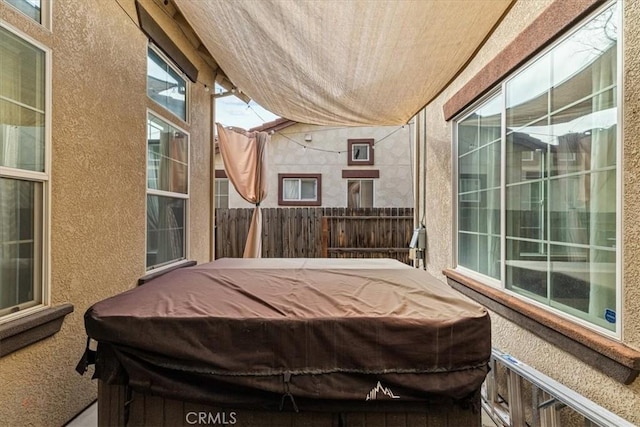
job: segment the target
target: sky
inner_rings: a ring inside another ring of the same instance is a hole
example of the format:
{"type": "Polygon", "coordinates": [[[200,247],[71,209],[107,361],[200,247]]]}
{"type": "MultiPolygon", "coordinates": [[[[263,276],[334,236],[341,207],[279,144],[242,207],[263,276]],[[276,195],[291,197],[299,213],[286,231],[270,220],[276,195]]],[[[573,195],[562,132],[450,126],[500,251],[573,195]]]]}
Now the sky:
{"type": "Polygon", "coordinates": [[[247,130],[251,128],[259,126],[266,122],[273,121],[279,117],[265,109],[253,101],[248,104],[236,97],[232,95],[216,99],[216,116],[215,120],[225,126],[239,127],[247,130]]]}

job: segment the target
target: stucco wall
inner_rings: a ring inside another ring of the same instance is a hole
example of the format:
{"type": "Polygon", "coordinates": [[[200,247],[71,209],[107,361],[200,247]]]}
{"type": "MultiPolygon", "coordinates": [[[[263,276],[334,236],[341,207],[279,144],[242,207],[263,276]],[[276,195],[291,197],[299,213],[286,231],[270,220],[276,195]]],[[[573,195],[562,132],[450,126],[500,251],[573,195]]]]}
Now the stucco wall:
{"type": "MultiPolygon", "coordinates": [[[[261,207],[278,207],[278,173],[322,173],[322,205],[329,207],[347,207],[347,179],[342,177],[342,170],[374,169],[379,171],[381,177],[374,179],[374,207],[408,207],[413,205],[413,191],[411,173],[412,162],[411,155],[413,124],[401,128],[397,126],[381,127],[326,127],[301,124],[297,124],[286,128],[272,135],[268,151],[268,178],[269,188],[267,198],[261,203],[261,207]],[[347,166],[347,139],[373,138],[375,144],[374,166],[347,166]],[[305,135],[311,135],[312,141],[305,141],[305,135]],[[310,147],[306,149],[291,140],[310,147]],[[313,148],[332,151],[328,152],[311,149],[313,148]]],[[[230,183],[229,207],[250,207],[251,205],[242,199],[230,183]]],[[[218,155],[216,169],[223,169],[222,158],[218,155]]]]}
{"type": "MultiPolygon", "coordinates": [[[[518,1],[476,56],[454,82],[425,108],[426,124],[426,142],[422,148],[427,152],[424,164],[426,193],[420,202],[420,216],[427,212],[425,218],[428,240],[427,270],[444,281],[442,270],[453,266],[453,221],[452,204],[454,200],[451,188],[452,123],[443,121],[443,105],[504,48],[553,1],[549,0],[518,1]]],[[[623,316],[623,342],[630,347],[640,348],[640,265],[637,261],[640,237],[640,227],[636,213],[640,207],[640,153],[637,149],[637,135],[640,130],[640,35],[640,2],[628,1],[624,3],[624,79],[623,134],[624,159],[623,258],[623,285],[624,289],[623,316]]],[[[640,423],[640,381],[636,380],[631,386],[624,386],[536,336],[492,312],[493,346],[512,355],[631,422],[640,423]]]]}
{"type": "MultiPolygon", "coordinates": [[[[0,359],[0,424],[8,426],[28,425],[43,426],[61,426],[96,398],[96,382],[90,379],[93,367],[82,377],[74,369],[83,352],[86,341],[83,320],[84,313],[91,304],[135,286],[136,280],[145,274],[146,192],[146,125],[147,107],[189,132],[191,145],[190,216],[190,258],[202,263],[210,259],[210,125],[211,110],[210,95],[202,85],[191,86],[190,123],[184,123],[164,111],[146,96],[147,39],[114,1],[56,0],[53,4],[53,26],[51,32],[40,28],[0,1],[0,18],[51,48],[53,55],[52,94],[51,251],[51,301],[53,306],[64,303],[73,303],[75,311],[67,316],[59,333],[0,359]]],[[[134,2],[123,2],[135,19],[134,2]]]]}
{"type": "Polygon", "coordinates": [[[624,11],[624,72],[622,85],[624,89],[623,104],[623,215],[623,244],[624,250],[623,273],[623,291],[625,296],[623,306],[624,319],[623,328],[623,334],[626,343],[640,349],[640,271],[640,264],[637,259],[640,252],[640,220],[637,213],[640,209],[640,152],[638,152],[638,135],[640,135],[640,1],[626,1],[624,11]]]}

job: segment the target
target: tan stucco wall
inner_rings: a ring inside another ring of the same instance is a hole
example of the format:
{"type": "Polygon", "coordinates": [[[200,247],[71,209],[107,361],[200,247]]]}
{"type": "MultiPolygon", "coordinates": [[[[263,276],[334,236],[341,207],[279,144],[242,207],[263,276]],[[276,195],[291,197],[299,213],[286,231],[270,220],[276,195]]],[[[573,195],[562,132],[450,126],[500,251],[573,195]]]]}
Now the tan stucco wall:
{"type": "MultiPolygon", "coordinates": [[[[427,228],[427,270],[445,282],[442,270],[453,266],[453,231],[452,159],[452,123],[443,121],[443,105],[507,45],[553,1],[549,0],[521,1],[517,2],[474,59],[450,86],[425,108],[426,124],[426,142],[420,147],[427,152],[424,163],[426,196],[419,199],[420,218],[426,210],[425,221],[427,228]]],[[[637,135],[640,129],[640,2],[626,0],[624,12],[624,112],[623,116],[624,180],[623,275],[624,297],[622,318],[623,342],[630,347],[640,348],[640,263],[636,260],[640,249],[640,224],[636,215],[640,207],[640,153],[637,149],[637,135]]],[[[629,421],[640,424],[640,379],[628,386],[619,383],[498,315],[492,312],[493,345],[530,365],[629,421]]]]}
{"type": "MultiPolygon", "coordinates": [[[[82,316],[91,304],[132,287],[145,272],[146,194],[146,116],[148,107],[190,133],[190,258],[204,263],[210,259],[210,140],[211,95],[200,85],[191,85],[190,123],[183,123],[146,97],[147,39],[114,1],[56,0],[53,4],[53,32],[40,28],[0,1],[0,18],[51,48],[53,57],[52,90],[51,255],[51,302],[53,306],[65,303],[73,303],[75,312],[67,316],[59,333],[0,359],[0,424],[4,426],[61,426],[96,398],[96,382],[90,379],[93,367],[83,377],[73,371],[87,343],[82,316]]],[[[135,17],[133,2],[123,1],[129,12],[135,17]]]]}
{"type": "MultiPolygon", "coordinates": [[[[397,126],[375,127],[338,127],[297,124],[283,129],[272,135],[268,150],[268,194],[265,200],[261,203],[261,207],[278,207],[278,173],[320,173],[322,177],[322,205],[328,207],[347,207],[347,179],[342,177],[342,170],[371,169],[379,171],[381,177],[374,179],[374,207],[409,207],[413,205],[413,195],[411,173],[411,147],[413,135],[413,123],[401,129],[397,126]],[[347,161],[347,140],[369,138],[374,139],[375,147],[374,166],[348,166],[347,161]],[[311,135],[312,141],[305,141],[305,135],[311,135]],[[310,147],[305,149],[291,140],[310,147]],[[328,152],[311,149],[313,148],[332,151],[328,152]]],[[[252,207],[249,203],[243,200],[230,183],[229,207],[252,207]]],[[[223,162],[219,154],[216,161],[216,169],[223,169],[223,162]]]]}
{"type": "Polygon", "coordinates": [[[638,135],[640,135],[640,1],[626,1],[624,12],[624,65],[623,86],[624,90],[623,103],[623,202],[624,206],[623,215],[623,244],[624,250],[623,273],[623,291],[625,296],[623,304],[623,335],[626,343],[640,350],[640,263],[637,258],[640,253],[640,220],[637,214],[640,210],[640,152],[638,152],[638,135]]]}

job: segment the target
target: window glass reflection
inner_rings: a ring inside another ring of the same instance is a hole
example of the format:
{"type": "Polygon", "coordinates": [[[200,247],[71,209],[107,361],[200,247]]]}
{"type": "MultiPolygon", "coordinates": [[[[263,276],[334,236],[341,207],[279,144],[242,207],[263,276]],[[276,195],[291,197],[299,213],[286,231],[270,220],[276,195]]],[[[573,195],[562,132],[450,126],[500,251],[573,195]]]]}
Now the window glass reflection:
{"type": "Polygon", "coordinates": [[[45,128],[45,53],[41,50],[21,39],[4,28],[0,28],[0,166],[8,167],[32,171],[44,172],[45,128]]]}
{"type": "Polygon", "coordinates": [[[148,160],[147,177],[149,189],[160,190],[186,194],[188,185],[188,138],[186,134],[155,116],[149,115],[148,124],[148,160]]]}
{"type": "Polygon", "coordinates": [[[29,303],[33,305],[41,301],[41,273],[39,269],[41,265],[41,214],[40,209],[42,197],[42,184],[33,182],[13,179],[0,178],[0,245],[0,314],[8,314],[3,310],[29,303]]]}
{"type": "Polygon", "coordinates": [[[186,200],[176,198],[152,195],[147,195],[147,268],[156,267],[185,258],[186,249],[185,248],[186,200]]]}
{"type": "Polygon", "coordinates": [[[506,107],[506,119],[508,128],[515,130],[532,122],[538,120],[546,115],[548,111],[548,95],[551,84],[550,73],[550,56],[547,54],[529,66],[508,82],[505,87],[506,107]]]}
{"type": "Polygon", "coordinates": [[[504,288],[610,330],[616,329],[617,168],[618,144],[617,53],[618,7],[615,3],[504,83],[506,126],[504,130],[506,154],[504,182],[496,171],[501,170],[499,150],[491,151],[500,144],[485,137],[490,126],[483,126],[482,107],[458,123],[458,264],[489,277],[499,278],[494,265],[500,266],[499,245],[499,213],[504,209],[505,227],[504,288]],[[504,202],[499,201],[500,187],[504,187],[504,202]]]}
{"type": "Polygon", "coordinates": [[[147,92],[149,97],[182,119],[186,121],[186,81],[165,61],[152,49],[148,48],[147,75],[147,92]]]}
{"type": "Polygon", "coordinates": [[[26,15],[30,17],[38,23],[42,23],[41,15],[42,5],[42,0],[4,0],[19,10],[26,15]]]}

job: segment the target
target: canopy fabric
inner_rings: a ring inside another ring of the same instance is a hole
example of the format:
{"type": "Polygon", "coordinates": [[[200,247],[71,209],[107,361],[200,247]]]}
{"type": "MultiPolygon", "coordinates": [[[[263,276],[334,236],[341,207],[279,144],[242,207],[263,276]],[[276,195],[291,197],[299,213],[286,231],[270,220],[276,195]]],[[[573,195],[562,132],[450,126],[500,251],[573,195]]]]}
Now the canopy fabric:
{"type": "Polygon", "coordinates": [[[266,177],[267,159],[267,147],[270,137],[266,132],[248,132],[224,127],[216,122],[220,150],[227,175],[237,192],[247,201],[255,206],[243,254],[244,258],[261,258],[262,226],[262,218],[259,204],[267,196],[267,181],[266,177]]]}
{"type": "Polygon", "coordinates": [[[225,0],[208,2],[188,0],[175,0],[175,4],[228,77],[239,89],[265,108],[282,117],[299,122],[323,125],[398,125],[407,123],[416,113],[437,95],[464,66],[504,14],[514,0],[408,0],[404,1],[342,0],[309,1],[305,0],[225,0]]]}

